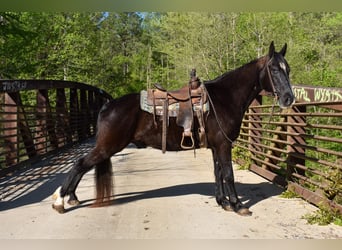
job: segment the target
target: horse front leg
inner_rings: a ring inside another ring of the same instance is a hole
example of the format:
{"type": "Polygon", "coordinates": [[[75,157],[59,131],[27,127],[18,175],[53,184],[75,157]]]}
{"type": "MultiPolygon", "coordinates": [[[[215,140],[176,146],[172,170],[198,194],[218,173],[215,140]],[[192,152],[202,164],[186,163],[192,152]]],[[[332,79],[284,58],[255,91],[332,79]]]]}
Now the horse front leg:
{"type": "Polygon", "coordinates": [[[228,211],[233,211],[233,209],[231,208],[229,200],[227,198],[227,194],[224,186],[224,182],[222,172],[222,167],[220,163],[215,149],[212,150],[213,156],[214,165],[215,183],[215,192],[216,202],[224,209],[228,211]]]}
{"type": "Polygon", "coordinates": [[[219,188],[220,192],[224,194],[222,195],[218,196],[219,200],[220,198],[222,208],[228,211],[234,211],[241,215],[252,215],[248,208],[244,207],[242,203],[238,197],[235,186],[234,176],[232,163],[231,158],[231,146],[225,147],[221,146],[217,153],[216,157],[215,172],[216,174],[216,168],[220,169],[219,170],[219,175],[215,178],[220,182],[216,184],[219,188]],[[226,197],[226,196],[228,196],[228,201],[226,197]]]}

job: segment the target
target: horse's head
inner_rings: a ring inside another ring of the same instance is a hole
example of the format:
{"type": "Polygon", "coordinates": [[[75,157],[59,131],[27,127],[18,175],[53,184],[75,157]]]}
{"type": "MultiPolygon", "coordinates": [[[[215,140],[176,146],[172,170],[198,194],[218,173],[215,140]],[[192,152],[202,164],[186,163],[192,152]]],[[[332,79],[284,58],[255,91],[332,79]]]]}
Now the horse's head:
{"type": "Polygon", "coordinates": [[[291,106],[295,101],[295,97],[292,90],[290,83],[289,75],[290,69],[288,64],[284,57],[286,53],[287,46],[286,42],[280,52],[276,52],[273,41],[270,45],[268,56],[266,56],[266,62],[261,72],[260,77],[262,88],[274,94],[278,100],[279,106],[282,108],[287,108],[291,106]]]}

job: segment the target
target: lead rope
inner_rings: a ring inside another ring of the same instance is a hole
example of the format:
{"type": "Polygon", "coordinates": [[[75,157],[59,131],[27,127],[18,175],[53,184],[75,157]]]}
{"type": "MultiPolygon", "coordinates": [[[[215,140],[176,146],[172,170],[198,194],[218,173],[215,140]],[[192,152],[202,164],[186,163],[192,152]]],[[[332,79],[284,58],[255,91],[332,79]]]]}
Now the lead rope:
{"type": "Polygon", "coordinates": [[[223,129],[221,124],[218,118],[216,110],[212,100],[204,84],[203,83],[204,89],[205,90],[210,103],[214,113],[214,115],[220,129],[220,130],[226,139],[231,143],[232,147],[234,147],[234,141],[229,138],[223,129]]]}

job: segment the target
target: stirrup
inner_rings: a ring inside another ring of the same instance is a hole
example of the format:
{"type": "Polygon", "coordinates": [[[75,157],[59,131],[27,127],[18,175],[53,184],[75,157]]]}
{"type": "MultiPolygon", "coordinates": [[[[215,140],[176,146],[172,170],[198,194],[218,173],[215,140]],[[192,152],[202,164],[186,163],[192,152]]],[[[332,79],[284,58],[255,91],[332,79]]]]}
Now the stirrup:
{"type": "Polygon", "coordinates": [[[193,149],[194,147],[194,141],[192,133],[191,132],[190,136],[186,135],[188,136],[185,136],[185,131],[184,133],[183,131],[181,143],[181,148],[184,149],[193,149]],[[190,137],[192,144],[191,146],[187,146],[183,145],[184,141],[184,139],[185,137],[190,137]]]}

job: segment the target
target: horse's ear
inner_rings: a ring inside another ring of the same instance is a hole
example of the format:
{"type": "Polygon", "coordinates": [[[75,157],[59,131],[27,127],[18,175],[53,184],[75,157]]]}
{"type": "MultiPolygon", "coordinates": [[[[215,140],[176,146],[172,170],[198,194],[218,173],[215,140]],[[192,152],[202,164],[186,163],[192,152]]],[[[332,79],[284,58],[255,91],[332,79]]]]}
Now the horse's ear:
{"type": "Polygon", "coordinates": [[[269,57],[272,58],[274,54],[275,50],[274,43],[274,41],[272,41],[269,48],[269,57]]]}
{"type": "Polygon", "coordinates": [[[283,55],[283,58],[285,56],[287,48],[287,43],[285,43],[283,47],[279,53],[283,55]]]}

